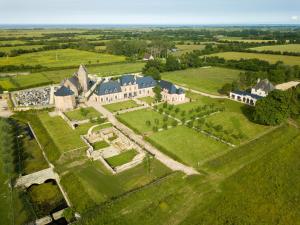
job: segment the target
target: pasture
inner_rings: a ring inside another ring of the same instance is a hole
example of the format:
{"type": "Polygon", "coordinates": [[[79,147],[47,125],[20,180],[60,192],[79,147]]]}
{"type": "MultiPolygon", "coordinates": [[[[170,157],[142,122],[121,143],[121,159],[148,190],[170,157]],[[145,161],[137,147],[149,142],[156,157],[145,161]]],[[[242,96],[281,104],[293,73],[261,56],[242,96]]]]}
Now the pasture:
{"type": "Polygon", "coordinates": [[[205,47],[205,45],[198,45],[192,44],[188,45],[187,44],[183,45],[176,45],[176,47],[177,51],[172,53],[172,54],[176,56],[180,56],[186,53],[193,52],[191,51],[198,50],[203,50],[205,47]]]}
{"type": "Polygon", "coordinates": [[[13,50],[27,50],[38,49],[44,46],[42,45],[25,45],[23,46],[4,47],[0,47],[0,52],[10,53],[13,50]]]}
{"type": "Polygon", "coordinates": [[[295,65],[300,65],[300,57],[296,56],[276,55],[267,54],[255,53],[234,52],[222,52],[224,53],[219,53],[208,55],[208,57],[213,56],[224,58],[227,60],[231,60],[250,59],[256,59],[268,61],[269,63],[274,64],[279,61],[281,61],[288,65],[294,66],[295,65]]]}
{"type": "Polygon", "coordinates": [[[236,42],[254,43],[261,43],[274,42],[274,40],[270,40],[254,39],[244,39],[241,37],[223,37],[218,39],[221,41],[236,42]]]}
{"type": "Polygon", "coordinates": [[[285,45],[278,45],[264,46],[260,47],[250,48],[251,50],[262,51],[272,51],[287,52],[300,53],[300,44],[287,44],[285,45]]]}
{"type": "Polygon", "coordinates": [[[188,88],[200,91],[219,95],[218,90],[226,83],[230,83],[238,78],[241,71],[237,70],[223,68],[213,67],[201,67],[203,68],[190,69],[179,71],[170,72],[162,73],[162,79],[168,80],[174,83],[182,86],[188,88]]]}
{"type": "Polygon", "coordinates": [[[25,54],[14,57],[10,57],[0,58],[0,66],[11,65],[16,65],[16,66],[24,64],[25,65],[32,66],[41,65],[50,68],[60,67],[77,66],[80,64],[101,64],[119,62],[125,61],[125,57],[106,54],[103,54],[78,50],[70,49],[61,49],[57,50],[52,50],[40,52],[32,53],[25,54]]]}

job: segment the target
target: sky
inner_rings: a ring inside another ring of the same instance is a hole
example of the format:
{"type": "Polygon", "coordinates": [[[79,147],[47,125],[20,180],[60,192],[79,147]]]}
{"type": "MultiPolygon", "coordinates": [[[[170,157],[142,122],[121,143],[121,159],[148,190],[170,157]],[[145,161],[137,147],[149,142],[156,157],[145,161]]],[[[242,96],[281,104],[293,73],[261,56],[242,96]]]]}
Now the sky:
{"type": "Polygon", "coordinates": [[[0,0],[0,24],[300,24],[300,0],[199,0],[0,0]]]}

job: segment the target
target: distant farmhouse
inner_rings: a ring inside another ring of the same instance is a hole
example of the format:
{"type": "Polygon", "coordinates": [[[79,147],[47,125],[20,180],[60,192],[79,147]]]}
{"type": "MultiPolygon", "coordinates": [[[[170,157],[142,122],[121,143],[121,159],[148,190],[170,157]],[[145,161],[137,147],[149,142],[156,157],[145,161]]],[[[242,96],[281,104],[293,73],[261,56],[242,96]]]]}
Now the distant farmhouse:
{"type": "Polygon", "coordinates": [[[94,83],[96,85],[91,94],[90,99],[100,104],[105,104],[114,103],[131,99],[145,97],[149,96],[154,97],[153,88],[159,85],[161,88],[162,100],[171,104],[177,104],[185,102],[185,93],[183,89],[177,87],[172,83],[164,80],[158,81],[154,80],[151,76],[142,77],[133,75],[124,75],[115,80],[111,79],[107,80],[103,78],[100,83],[96,84],[89,79],[87,70],[84,66],[80,65],[78,72],[74,74],[71,78],[66,79],[62,82],[61,86],[54,94],[55,106],[57,110],[64,111],[71,110],[76,107],[76,98],[81,95],[83,95],[89,91],[91,91],[91,87],[94,83]]]}
{"type": "Polygon", "coordinates": [[[256,102],[260,99],[267,96],[270,92],[274,90],[275,88],[271,82],[267,79],[262,80],[258,79],[257,84],[251,89],[251,93],[244,91],[236,91],[230,92],[230,98],[237,101],[250,105],[255,106],[256,102]]]}
{"type": "Polygon", "coordinates": [[[152,54],[146,53],[143,58],[143,62],[144,61],[154,60],[154,58],[152,54]]]}

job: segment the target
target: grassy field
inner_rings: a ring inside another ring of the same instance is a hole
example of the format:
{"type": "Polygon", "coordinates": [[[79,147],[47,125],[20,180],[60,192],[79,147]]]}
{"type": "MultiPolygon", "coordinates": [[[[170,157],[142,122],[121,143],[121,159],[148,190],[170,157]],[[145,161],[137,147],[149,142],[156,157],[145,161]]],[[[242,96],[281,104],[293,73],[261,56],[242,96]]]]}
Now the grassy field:
{"type": "Polygon", "coordinates": [[[172,54],[176,56],[180,56],[186,53],[191,52],[195,50],[203,50],[205,47],[205,45],[196,45],[192,44],[188,45],[187,44],[185,45],[176,45],[177,51],[173,53],[172,54]]]}
{"type": "Polygon", "coordinates": [[[50,117],[47,113],[42,113],[38,115],[38,116],[42,123],[45,128],[58,148],[59,148],[62,153],[65,152],[75,149],[80,148],[85,148],[86,146],[85,144],[78,134],[68,126],[68,125],[62,118],[58,116],[54,117],[50,117]]]}
{"type": "MultiPolygon", "coordinates": [[[[132,128],[136,130],[141,133],[146,133],[152,131],[152,127],[153,126],[156,125],[155,120],[159,120],[158,128],[161,128],[163,125],[163,115],[159,114],[159,113],[154,111],[151,109],[142,109],[144,110],[139,110],[122,114],[118,115],[118,119],[119,117],[122,123],[123,121],[132,128]],[[151,122],[151,126],[147,126],[146,123],[147,119],[151,122]]],[[[173,120],[169,119],[167,123],[170,126],[173,120]]]]}
{"type": "Polygon", "coordinates": [[[203,68],[191,69],[179,71],[172,72],[162,73],[162,79],[168,80],[184,87],[193,89],[213,94],[218,94],[218,90],[226,83],[230,83],[238,78],[238,76],[241,71],[237,70],[227,69],[223,68],[211,67],[209,68],[203,68]]]}
{"type": "Polygon", "coordinates": [[[102,54],[98,53],[83,51],[71,49],[61,49],[59,50],[52,50],[40,52],[24,54],[19,56],[14,57],[10,57],[0,58],[0,66],[11,65],[20,65],[22,64],[31,66],[40,65],[51,68],[55,67],[76,66],[80,64],[90,64],[88,63],[97,64],[120,62],[125,61],[125,57],[106,54],[102,54]]]}
{"type": "Polygon", "coordinates": [[[96,150],[97,150],[105,148],[110,146],[104,139],[103,141],[99,141],[94,143],[92,143],[92,145],[95,151],[96,150]]]}
{"type": "Polygon", "coordinates": [[[93,118],[101,116],[101,114],[92,107],[88,107],[86,108],[76,109],[76,110],[65,112],[65,115],[72,121],[76,121],[85,120],[91,118],[93,118]]]}
{"type": "Polygon", "coordinates": [[[104,107],[108,110],[112,112],[115,112],[127,109],[134,108],[140,106],[140,105],[136,103],[136,102],[132,100],[127,100],[129,101],[126,101],[115,103],[104,105],[104,107]]]}
{"type": "Polygon", "coordinates": [[[253,39],[244,39],[241,37],[226,37],[218,39],[221,41],[237,42],[253,43],[264,43],[272,41],[273,40],[269,40],[253,39]]]}
{"type": "Polygon", "coordinates": [[[211,157],[216,156],[223,153],[230,148],[228,146],[213,139],[184,126],[178,126],[178,127],[155,133],[150,135],[150,139],[162,147],[161,149],[172,157],[181,161],[198,169],[198,165],[211,157]]]}
{"type": "Polygon", "coordinates": [[[274,51],[287,52],[291,52],[300,53],[300,44],[288,44],[286,45],[276,45],[266,46],[251,48],[252,50],[261,51],[274,51]]]}
{"type": "Polygon", "coordinates": [[[121,195],[123,193],[142,186],[170,172],[171,171],[155,159],[151,159],[150,161],[141,164],[131,169],[116,175],[110,175],[100,162],[88,163],[82,166],[75,168],[68,174],[62,177],[62,183],[76,210],[82,212],[88,209],[89,207],[94,206],[115,196],[121,195]]]}
{"type": "Polygon", "coordinates": [[[150,105],[153,103],[155,103],[155,99],[152,97],[148,97],[150,96],[147,97],[139,98],[139,100],[143,101],[150,105]]]}
{"type": "Polygon", "coordinates": [[[120,166],[129,162],[132,161],[132,160],[137,154],[136,150],[132,149],[132,150],[127,151],[115,156],[105,159],[111,167],[116,168],[114,167],[120,166]]]}
{"type": "Polygon", "coordinates": [[[127,63],[111,65],[95,67],[91,67],[89,68],[89,72],[97,75],[102,77],[103,76],[108,76],[121,75],[127,73],[134,73],[141,72],[143,67],[144,67],[145,63],[141,62],[136,62],[138,63],[127,63]]]}
{"type": "Polygon", "coordinates": [[[266,54],[254,53],[233,52],[225,52],[223,53],[219,53],[208,55],[211,56],[216,56],[227,59],[227,60],[231,60],[250,59],[256,58],[258,59],[268,61],[268,62],[273,64],[279,61],[281,61],[288,65],[292,65],[290,66],[296,65],[300,65],[300,57],[295,56],[275,55],[266,54]]]}

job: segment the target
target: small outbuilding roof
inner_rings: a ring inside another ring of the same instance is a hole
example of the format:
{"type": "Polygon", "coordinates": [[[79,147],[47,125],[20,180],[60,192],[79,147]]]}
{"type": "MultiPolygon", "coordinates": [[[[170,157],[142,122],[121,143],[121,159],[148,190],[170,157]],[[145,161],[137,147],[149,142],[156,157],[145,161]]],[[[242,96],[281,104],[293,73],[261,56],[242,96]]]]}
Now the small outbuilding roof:
{"type": "Polygon", "coordinates": [[[231,93],[243,96],[248,96],[252,97],[252,98],[257,100],[263,98],[263,97],[258,95],[252,94],[248,92],[244,91],[232,91],[231,93]]]}
{"type": "Polygon", "coordinates": [[[267,79],[262,80],[258,81],[258,83],[253,87],[255,90],[259,90],[260,89],[266,92],[269,92],[274,90],[275,88],[271,82],[267,79]]]}
{"type": "Polygon", "coordinates": [[[164,89],[168,90],[168,93],[171,94],[183,94],[184,92],[185,91],[181,88],[176,88],[176,86],[172,83],[168,81],[162,80],[160,82],[159,80],[159,85],[160,85],[162,89],[164,89]]]}
{"type": "Polygon", "coordinates": [[[101,83],[96,87],[95,94],[101,96],[99,95],[104,95],[108,94],[117,93],[121,92],[121,87],[119,82],[117,81],[109,81],[107,82],[101,83]]]}
{"type": "Polygon", "coordinates": [[[64,86],[62,86],[53,94],[56,96],[67,96],[74,95],[74,92],[68,88],[64,86]]]}

